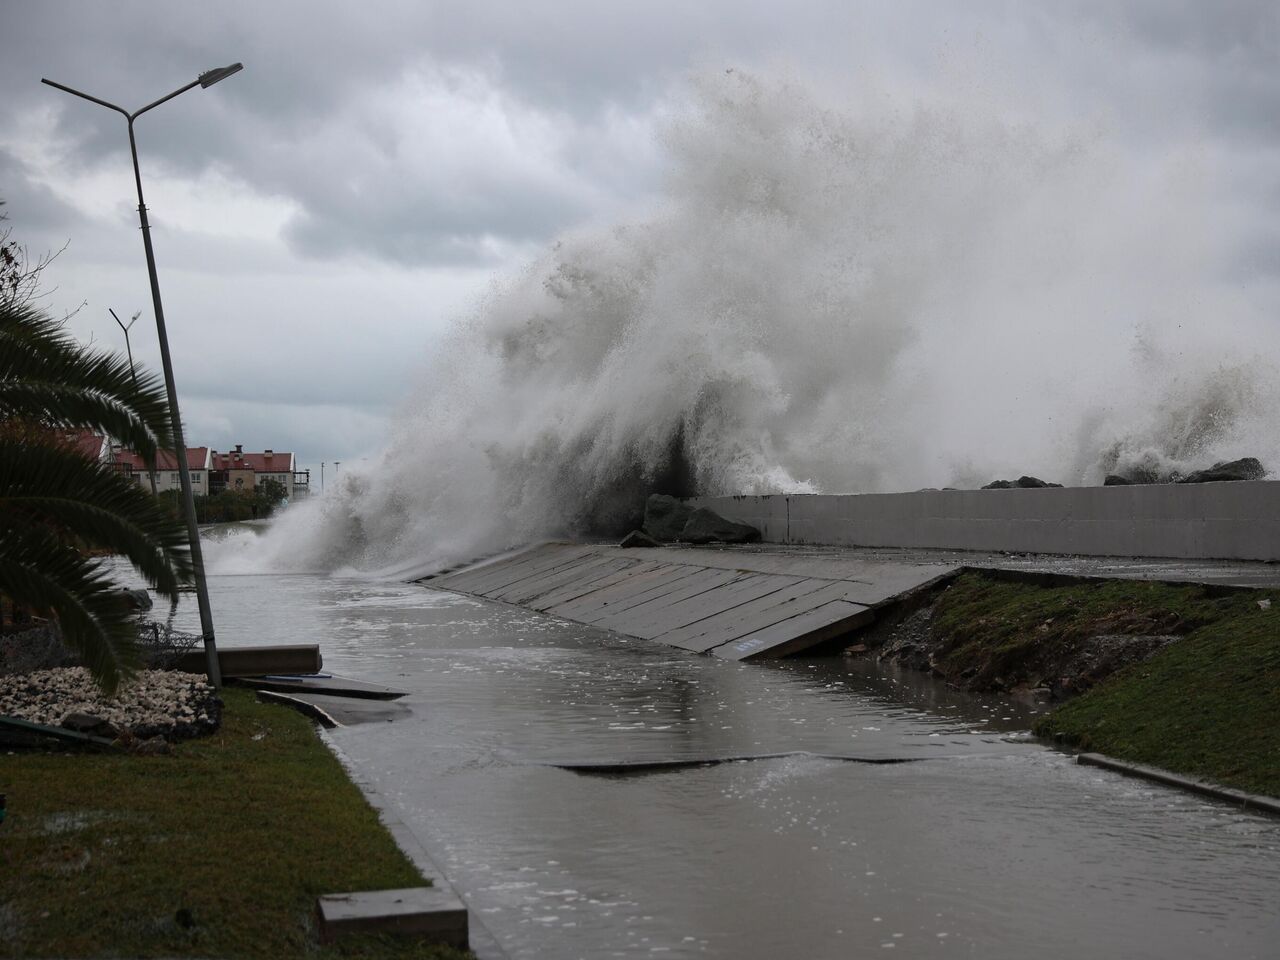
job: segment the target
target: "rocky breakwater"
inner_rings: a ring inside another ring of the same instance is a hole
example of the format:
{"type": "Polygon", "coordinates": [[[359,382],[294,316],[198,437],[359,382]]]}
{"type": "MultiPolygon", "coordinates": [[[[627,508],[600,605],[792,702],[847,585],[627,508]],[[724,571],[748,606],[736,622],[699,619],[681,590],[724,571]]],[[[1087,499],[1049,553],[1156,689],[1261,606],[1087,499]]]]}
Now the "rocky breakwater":
{"type": "Polygon", "coordinates": [[[758,542],[761,538],[761,532],[753,526],[729,520],[706,508],[693,507],[675,497],[653,494],[646,502],[643,530],[634,532],[626,539],[635,541],[629,545],[641,546],[656,542],[680,542],[693,544],[758,542]]]}
{"type": "Polygon", "coordinates": [[[119,741],[125,746],[147,752],[163,752],[162,744],[212,733],[221,722],[222,702],[202,675],[172,671],[147,670],[122,683],[114,696],[106,697],[84,667],[62,667],[0,677],[0,716],[7,716],[119,741]]]}
{"type": "Polygon", "coordinates": [[[1163,468],[1156,464],[1141,464],[1122,471],[1110,473],[1105,477],[1104,485],[1156,484],[1167,483],[1196,483],[1246,481],[1264,479],[1268,472],[1257,458],[1247,457],[1231,461],[1221,461],[1206,469],[1193,471],[1184,475],[1176,470],[1163,468]]]}

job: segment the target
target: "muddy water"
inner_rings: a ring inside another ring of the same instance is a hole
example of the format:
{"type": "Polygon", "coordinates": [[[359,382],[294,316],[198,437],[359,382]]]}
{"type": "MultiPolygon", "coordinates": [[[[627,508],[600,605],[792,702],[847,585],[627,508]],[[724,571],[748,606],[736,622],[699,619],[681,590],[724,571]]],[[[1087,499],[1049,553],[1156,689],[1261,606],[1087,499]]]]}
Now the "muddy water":
{"type": "Polygon", "coordinates": [[[728,663],[603,633],[509,607],[403,585],[300,577],[214,577],[211,586],[221,642],[320,642],[328,670],[407,688],[411,718],[337,730],[341,746],[393,801],[511,957],[605,957],[842,958],[874,955],[1072,958],[1280,957],[1280,822],[1090,768],[1016,735],[1028,726],[1035,707],[957,694],[921,679],[837,659],[754,666],[728,663]],[[548,761],[696,759],[794,751],[913,762],[879,765],[797,755],[626,775],[584,775],[545,765],[548,761]]]}

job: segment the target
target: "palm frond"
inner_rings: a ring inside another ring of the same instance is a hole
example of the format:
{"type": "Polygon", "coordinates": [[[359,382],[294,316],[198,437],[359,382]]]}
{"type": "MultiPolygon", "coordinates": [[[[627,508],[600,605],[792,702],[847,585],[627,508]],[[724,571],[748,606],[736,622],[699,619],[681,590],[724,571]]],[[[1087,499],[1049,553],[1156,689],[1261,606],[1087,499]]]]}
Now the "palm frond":
{"type": "Polygon", "coordinates": [[[39,614],[54,616],[60,625],[64,642],[78,654],[107,694],[113,693],[121,680],[138,668],[139,660],[136,631],[131,614],[118,587],[101,572],[100,564],[74,550],[38,526],[0,523],[0,593],[39,614]]]}
{"type": "Polygon", "coordinates": [[[59,424],[92,427],[107,432],[143,453],[149,461],[155,449],[173,445],[167,397],[157,376],[143,371],[136,380],[124,356],[82,348],[67,335],[55,321],[29,307],[0,307],[0,417],[32,417],[59,424]]]}
{"type": "Polygon", "coordinates": [[[0,593],[23,607],[56,618],[66,644],[77,652],[105,690],[112,690],[138,663],[135,626],[120,591],[91,552],[104,551],[125,556],[160,594],[176,604],[180,585],[191,578],[192,566],[183,522],[133,482],[55,442],[48,427],[94,428],[132,446],[153,466],[155,451],[173,447],[167,398],[156,376],[142,371],[135,380],[124,357],[79,347],[54,320],[27,305],[0,302],[0,593]]]}
{"type": "Polygon", "coordinates": [[[190,580],[192,570],[185,525],[135,483],[71,451],[58,447],[14,441],[0,436],[0,515],[14,516],[42,524],[80,541],[84,546],[125,556],[163,597],[176,602],[180,584],[190,580]]]}

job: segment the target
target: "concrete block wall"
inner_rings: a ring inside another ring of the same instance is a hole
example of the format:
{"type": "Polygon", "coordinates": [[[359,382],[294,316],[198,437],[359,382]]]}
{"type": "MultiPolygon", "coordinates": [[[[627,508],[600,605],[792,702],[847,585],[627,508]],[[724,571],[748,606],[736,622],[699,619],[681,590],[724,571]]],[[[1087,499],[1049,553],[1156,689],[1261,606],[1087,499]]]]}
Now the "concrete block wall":
{"type": "Polygon", "coordinates": [[[757,526],[766,542],[881,547],[908,547],[1107,556],[1136,556],[1199,559],[1280,560],[1280,480],[1218,483],[992,490],[933,490],[891,494],[698,497],[691,500],[728,518],[757,526]]]}

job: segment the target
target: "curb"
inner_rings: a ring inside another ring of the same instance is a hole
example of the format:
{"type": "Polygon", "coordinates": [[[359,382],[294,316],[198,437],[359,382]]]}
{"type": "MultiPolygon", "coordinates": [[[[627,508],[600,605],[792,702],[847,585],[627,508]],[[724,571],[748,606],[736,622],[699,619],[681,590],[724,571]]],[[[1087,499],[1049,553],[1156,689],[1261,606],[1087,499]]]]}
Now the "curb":
{"type": "Polygon", "coordinates": [[[1077,764],[1101,768],[1178,788],[1190,792],[1231,803],[1247,811],[1256,811],[1280,816],[1280,799],[1273,798],[1221,786],[1208,781],[1182,776],[1159,768],[1113,759],[1097,753],[1082,753],[1077,755],[1077,764]]]}
{"type": "MultiPolygon", "coordinates": [[[[448,881],[445,874],[431,858],[414,833],[403,821],[389,799],[382,795],[371,782],[361,775],[350,759],[325,728],[321,727],[316,730],[322,741],[338,760],[351,780],[378,814],[383,825],[400,849],[424,877],[431,880],[434,886],[451,891],[465,904],[465,899],[461,897],[448,881]]],[[[507,955],[491,932],[481,923],[472,910],[468,908],[470,950],[481,960],[508,960],[507,955]]]]}

